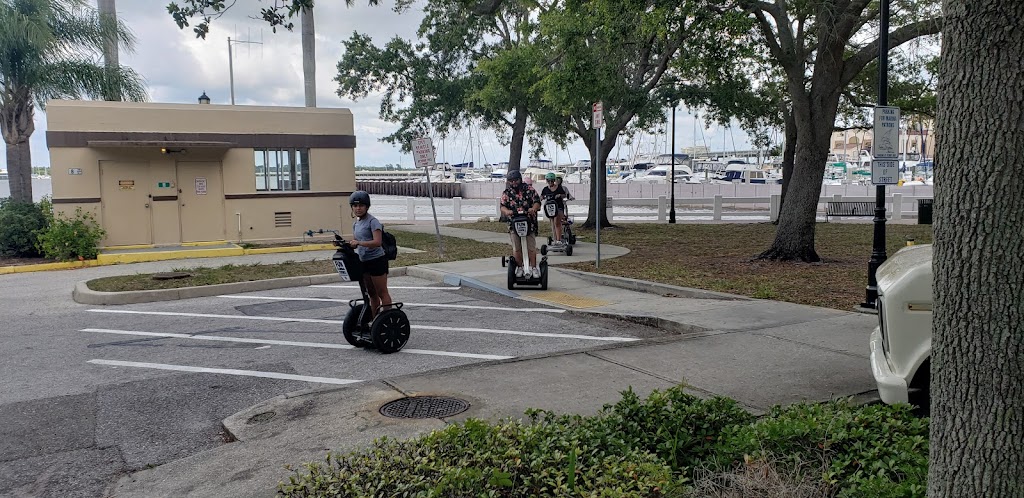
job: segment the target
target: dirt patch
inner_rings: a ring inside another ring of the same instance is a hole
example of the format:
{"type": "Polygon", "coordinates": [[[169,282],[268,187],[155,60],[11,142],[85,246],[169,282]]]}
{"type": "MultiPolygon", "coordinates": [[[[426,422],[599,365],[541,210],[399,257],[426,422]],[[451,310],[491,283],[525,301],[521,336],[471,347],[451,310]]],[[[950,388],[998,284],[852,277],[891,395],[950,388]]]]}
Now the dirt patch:
{"type": "Polygon", "coordinates": [[[39,264],[52,263],[55,261],[45,258],[0,258],[0,267],[5,266],[18,266],[39,264]]]}

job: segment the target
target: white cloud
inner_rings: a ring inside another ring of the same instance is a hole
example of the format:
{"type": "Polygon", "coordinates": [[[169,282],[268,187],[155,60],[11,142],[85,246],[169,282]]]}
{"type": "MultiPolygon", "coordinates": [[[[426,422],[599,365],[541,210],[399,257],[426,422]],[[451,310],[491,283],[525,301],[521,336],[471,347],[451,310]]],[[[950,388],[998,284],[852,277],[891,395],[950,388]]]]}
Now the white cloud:
{"type": "MultiPolygon", "coordinates": [[[[295,19],[295,31],[280,30],[274,33],[261,20],[250,18],[258,13],[258,3],[239,2],[221,18],[214,21],[206,39],[196,39],[190,27],[179,30],[166,11],[167,0],[123,0],[117,3],[118,15],[135,33],[137,41],[134,53],[120,53],[120,63],[133,68],[145,78],[151,101],[192,104],[203,91],[216,103],[229,103],[228,39],[263,42],[259,44],[235,44],[233,62],[236,104],[295,106],[304,105],[299,21],[295,19]]],[[[355,31],[369,35],[379,45],[396,36],[413,38],[422,17],[422,8],[415,6],[405,14],[397,14],[387,5],[371,7],[361,0],[350,9],[340,0],[325,0],[317,4],[316,19],[317,105],[321,107],[345,107],[352,110],[357,130],[356,164],[379,165],[394,163],[411,166],[411,158],[400,154],[397,147],[378,141],[396,129],[396,125],[379,120],[380,95],[371,95],[357,102],[337,97],[334,78],[338,61],[342,55],[342,42],[355,31]]],[[[468,145],[468,132],[457,133],[438,144],[440,160],[442,148],[446,160],[454,163],[475,160],[479,163],[507,160],[508,151],[491,132],[473,130],[474,147],[468,145]]],[[[677,118],[676,144],[678,148],[703,143],[699,133],[694,133],[693,117],[681,110],[677,118]]],[[[39,112],[36,119],[36,131],[31,140],[33,164],[40,165],[50,164],[45,142],[45,113],[39,112]]],[[[621,138],[611,157],[627,157],[636,151],[667,151],[666,137],[662,136],[655,141],[649,135],[638,145],[626,146],[621,138]]],[[[550,141],[545,151],[546,157],[563,161],[588,157],[585,145],[578,140],[566,150],[556,151],[550,141]]],[[[727,131],[714,128],[704,131],[704,139],[712,149],[721,149],[723,142],[730,150],[732,143],[727,131]]],[[[745,133],[734,127],[736,148],[743,149],[748,147],[745,133]]]]}

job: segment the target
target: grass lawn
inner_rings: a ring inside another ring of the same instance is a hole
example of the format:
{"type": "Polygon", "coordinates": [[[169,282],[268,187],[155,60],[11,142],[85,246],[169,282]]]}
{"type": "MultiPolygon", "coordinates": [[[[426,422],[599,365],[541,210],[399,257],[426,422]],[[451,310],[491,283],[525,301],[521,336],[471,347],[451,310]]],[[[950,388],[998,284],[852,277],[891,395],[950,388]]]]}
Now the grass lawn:
{"type": "MultiPolygon", "coordinates": [[[[753,260],[756,255],[770,246],[775,234],[775,226],[768,223],[736,224],[677,224],[633,223],[602,230],[602,242],[629,248],[632,252],[625,257],[603,260],[599,273],[761,298],[847,310],[863,302],[867,280],[867,263],[871,254],[873,225],[869,223],[818,223],[816,230],[816,250],[822,259],[821,263],[770,262],[753,260]]],[[[919,245],[932,241],[932,225],[888,224],[887,229],[887,255],[906,245],[906,237],[913,237],[919,245]]],[[[504,232],[505,223],[462,223],[454,226],[504,232]]],[[[564,265],[568,268],[596,272],[593,262],[564,265]]],[[[576,235],[583,241],[594,242],[594,231],[579,229],[576,235]]],[[[545,237],[551,232],[549,226],[543,222],[539,233],[545,237]]],[[[549,262],[557,263],[557,256],[549,262]]]]}
{"type": "MultiPolygon", "coordinates": [[[[109,277],[90,280],[87,285],[91,290],[107,292],[164,289],[227,283],[286,277],[327,274],[335,271],[332,263],[327,259],[274,264],[230,265],[213,268],[208,267],[178,268],[174,270],[192,273],[191,277],[169,280],[154,280],[151,274],[139,274],[109,277]]],[[[421,253],[400,253],[395,261],[390,262],[391,268],[439,262],[435,235],[389,229],[396,237],[400,246],[425,251],[421,253]]],[[[508,245],[488,243],[449,237],[444,237],[446,261],[450,261],[502,256],[508,252],[508,245]]]]}

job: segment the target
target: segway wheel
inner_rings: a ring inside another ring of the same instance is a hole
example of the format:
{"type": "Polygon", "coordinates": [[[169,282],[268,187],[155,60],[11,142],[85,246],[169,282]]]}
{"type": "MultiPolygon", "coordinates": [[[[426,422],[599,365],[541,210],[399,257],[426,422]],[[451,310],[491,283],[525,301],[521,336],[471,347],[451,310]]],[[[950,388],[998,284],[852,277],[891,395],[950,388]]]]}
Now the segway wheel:
{"type": "Polygon", "coordinates": [[[548,249],[547,245],[542,245],[540,249],[540,251],[542,255],[546,255],[548,251],[548,249]]]}
{"type": "Polygon", "coordinates": [[[553,237],[549,236],[547,237],[548,245],[551,245],[553,242],[553,237]]]}
{"type": "Polygon", "coordinates": [[[573,246],[567,244],[565,248],[565,252],[566,256],[572,256],[573,250],[573,246]]]}
{"type": "Polygon", "coordinates": [[[507,265],[507,260],[505,256],[502,256],[501,259],[501,265],[502,267],[506,267],[507,265]]]}
{"type": "Polygon", "coordinates": [[[548,286],[548,267],[546,264],[542,264],[541,269],[541,273],[540,290],[547,290],[548,286]]]}
{"type": "Polygon", "coordinates": [[[388,354],[400,351],[406,344],[410,336],[410,323],[405,313],[398,309],[388,309],[381,312],[374,320],[371,327],[371,337],[374,345],[380,353],[388,354]]]}
{"type": "Polygon", "coordinates": [[[363,316],[363,322],[361,328],[357,322],[362,311],[367,305],[364,303],[350,308],[350,309],[343,321],[342,328],[343,336],[350,345],[357,347],[363,347],[372,346],[372,344],[366,342],[360,338],[358,334],[360,330],[369,330],[371,321],[370,314],[368,311],[363,316]]]}
{"type": "Polygon", "coordinates": [[[516,282],[515,269],[515,260],[510,258],[507,273],[507,286],[508,290],[513,290],[516,282]]]}

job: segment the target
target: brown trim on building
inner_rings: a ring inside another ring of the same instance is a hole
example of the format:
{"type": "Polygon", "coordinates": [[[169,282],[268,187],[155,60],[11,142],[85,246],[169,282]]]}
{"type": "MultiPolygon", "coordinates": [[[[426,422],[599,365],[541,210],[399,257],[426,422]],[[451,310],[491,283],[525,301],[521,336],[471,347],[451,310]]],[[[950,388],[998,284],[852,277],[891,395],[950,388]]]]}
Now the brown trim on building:
{"type": "Polygon", "coordinates": [[[154,196],[152,197],[152,201],[174,201],[178,200],[178,196],[174,195],[172,196],[154,196]]]}
{"type": "Polygon", "coordinates": [[[267,192],[240,194],[225,194],[224,198],[229,200],[240,199],[276,198],[321,197],[346,197],[352,194],[349,192],[340,191],[334,192],[323,192],[291,191],[287,192],[279,191],[267,192]]]}
{"type": "Polygon", "coordinates": [[[352,135],[261,134],[253,134],[161,132],[96,132],[74,131],[53,131],[47,130],[46,135],[48,147],[155,147],[164,146],[187,147],[223,147],[229,144],[236,148],[334,148],[347,149],[356,147],[356,137],[352,135]]]}
{"type": "Polygon", "coordinates": [[[55,198],[51,199],[51,204],[78,204],[97,203],[101,203],[101,198],[55,198]]]}

